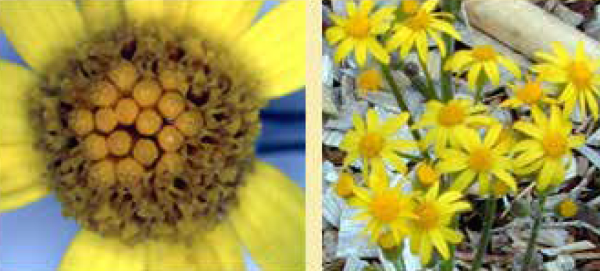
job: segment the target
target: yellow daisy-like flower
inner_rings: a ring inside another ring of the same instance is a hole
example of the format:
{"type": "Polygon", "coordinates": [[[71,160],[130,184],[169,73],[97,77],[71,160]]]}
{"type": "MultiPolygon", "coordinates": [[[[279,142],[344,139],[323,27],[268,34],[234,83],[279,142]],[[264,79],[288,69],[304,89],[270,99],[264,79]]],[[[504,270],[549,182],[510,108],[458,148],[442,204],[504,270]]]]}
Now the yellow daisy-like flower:
{"type": "Polygon", "coordinates": [[[508,86],[512,89],[514,93],[513,97],[508,99],[501,104],[502,107],[506,107],[517,108],[526,105],[530,107],[538,106],[542,103],[552,103],[555,101],[553,99],[548,97],[547,95],[549,91],[543,85],[542,81],[538,78],[534,79],[530,76],[527,76],[527,80],[521,84],[517,84],[509,83],[508,86]]]}
{"type": "Polygon", "coordinates": [[[304,269],[304,192],[277,169],[254,158],[254,142],[260,127],[259,111],[269,100],[298,90],[305,84],[305,47],[306,1],[286,1],[255,21],[263,2],[255,1],[23,1],[0,1],[0,27],[31,69],[0,59],[0,211],[5,212],[33,203],[53,191],[62,204],[63,214],[74,218],[82,227],[65,254],[58,270],[244,270],[243,249],[244,245],[263,269],[304,269]]]}
{"type": "Polygon", "coordinates": [[[575,136],[571,135],[572,126],[567,117],[557,106],[552,106],[549,119],[541,110],[534,108],[532,112],[534,123],[522,121],[513,124],[515,129],[527,135],[532,138],[521,141],[514,146],[513,150],[517,155],[514,161],[515,173],[524,175],[539,171],[537,181],[537,190],[541,192],[546,190],[550,187],[560,184],[564,180],[566,164],[565,160],[572,156],[571,149],[576,148],[584,144],[585,140],[585,136],[575,136]]]}
{"type": "Polygon", "coordinates": [[[451,14],[443,12],[433,12],[440,0],[428,0],[419,7],[412,15],[405,18],[401,21],[393,26],[394,33],[386,44],[386,50],[393,51],[400,47],[400,54],[402,58],[406,58],[412,49],[416,47],[420,58],[425,62],[428,60],[428,38],[431,37],[437,44],[443,58],[446,54],[446,46],[439,32],[445,33],[457,40],[461,39],[459,34],[456,30],[447,20],[451,20],[454,18],[451,14]]]}
{"type": "Polygon", "coordinates": [[[394,168],[400,172],[405,173],[407,169],[405,164],[397,153],[404,153],[417,149],[417,144],[411,140],[398,139],[397,134],[401,128],[405,125],[409,117],[408,113],[403,113],[397,116],[390,118],[383,123],[380,122],[375,109],[369,109],[367,113],[367,119],[366,124],[358,114],[353,115],[354,130],[348,132],[340,145],[341,149],[347,152],[344,162],[345,167],[349,165],[360,158],[367,162],[371,170],[380,170],[384,169],[384,161],[390,163],[394,168]]]}
{"type": "Polygon", "coordinates": [[[461,242],[463,238],[462,234],[457,231],[452,229],[450,225],[455,215],[462,212],[472,209],[469,203],[459,200],[463,197],[459,192],[450,191],[439,194],[439,183],[428,189],[427,194],[416,197],[417,204],[414,210],[416,218],[409,221],[409,235],[412,254],[419,254],[423,264],[429,264],[434,246],[444,259],[449,259],[450,255],[448,245],[448,243],[457,244],[461,242]]]}
{"type": "Polygon", "coordinates": [[[381,90],[384,86],[384,81],[381,72],[375,68],[371,68],[361,72],[356,79],[356,84],[361,95],[364,96],[368,94],[366,93],[373,92],[377,92],[381,90]]]}
{"type": "Polygon", "coordinates": [[[453,99],[445,104],[439,101],[432,100],[427,103],[425,112],[419,121],[412,127],[415,129],[425,128],[429,130],[422,143],[424,148],[434,145],[434,149],[438,153],[449,145],[458,146],[458,139],[461,135],[461,131],[480,125],[490,125],[495,121],[490,117],[485,115],[487,107],[480,105],[473,105],[472,101],[464,99],[453,99]]]}
{"type": "Polygon", "coordinates": [[[360,212],[354,219],[359,220],[368,221],[364,232],[370,234],[370,238],[371,242],[376,243],[384,233],[391,232],[395,244],[399,244],[401,240],[407,233],[407,219],[414,217],[414,201],[410,195],[404,195],[400,186],[391,187],[388,181],[387,174],[381,170],[375,170],[370,173],[368,183],[369,189],[361,187],[355,187],[354,192],[356,196],[350,200],[350,205],[359,208],[360,212]]]}
{"type": "Polygon", "coordinates": [[[406,15],[412,15],[418,12],[420,6],[420,2],[416,0],[403,0],[405,1],[401,1],[400,9],[403,14],[406,15]]]}
{"type": "Polygon", "coordinates": [[[533,70],[539,73],[540,79],[560,85],[563,90],[557,100],[565,103],[566,108],[566,112],[569,116],[577,104],[583,116],[587,116],[587,109],[589,109],[596,121],[599,117],[598,101],[597,99],[600,94],[600,59],[596,59],[586,54],[583,42],[579,42],[574,57],[572,57],[565,47],[559,43],[552,43],[554,55],[543,52],[539,52],[535,55],[545,63],[534,65],[533,70]]]}
{"type": "Polygon", "coordinates": [[[500,137],[502,129],[502,125],[494,125],[488,130],[483,142],[478,134],[474,130],[468,129],[459,132],[459,138],[460,148],[448,149],[442,151],[438,154],[442,160],[438,165],[438,169],[443,173],[459,173],[457,177],[451,185],[450,190],[458,191],[462,191],[469,187],[474,179],[479,180],[479,190],[481,195],[488,195],[490,192],[492,177],[504,182],[512,191],[516,191],[517,187],[516,182],[510,172],[511,161],[508,155],[509,150],[506,144],[501,144],[500,137]]]}
{"type": "Polygon", "coordinates": [[[416,178],[422,186],[429,188],[440,181],[440,174],[433,164],[426,162],[422,162],[417,164],[415,168],[415,172],[416,178]]]}
{"type": "Polygon", "coordinates": [[[367,53],[369,52],[382,63],[389,64],[390,56],[379,41],[377,36],[384,34],[389,28],[393,16],[394,8],[390,7],[383,7],[371,14],[374,6],[374,2],[370,0],[360,1],[358,9],[353,1],[346,1],[346,7],[349,18],[345,18],[331,13],[330,17],[336,25],[326,30],[325,36],[330,44],[338,44],[334,58],[337,64],[354,50],[355,54],[355,58],[359,66],[364,66],[367,60],[367,53]]]}
{"type": "Polygon", "coordinates": [[[461,73],[468,70],[468,74],[467,78],[471,90],[477,90],[480,85],[482,79],[480,75],[482,72],[493,85],[500,85],[500,77],[499,66],[502,65],[517,78],[521,79],[521,72],[519,67],[514,62],[498,53],[491,45],[478,45],[469,50],[460,50],[448,59],[444,67],[445,70],[449,70],[454,72],[461,73]]]}
{"type": "Polygon", "coordinates": [[[557,213],[561,216],[566,218],[570,218],[574,217],[577,213],[578,211],[578,207],[576,202],[575,202],[571,199],[567,198],[560,202],[555,208],[557,213]]]}

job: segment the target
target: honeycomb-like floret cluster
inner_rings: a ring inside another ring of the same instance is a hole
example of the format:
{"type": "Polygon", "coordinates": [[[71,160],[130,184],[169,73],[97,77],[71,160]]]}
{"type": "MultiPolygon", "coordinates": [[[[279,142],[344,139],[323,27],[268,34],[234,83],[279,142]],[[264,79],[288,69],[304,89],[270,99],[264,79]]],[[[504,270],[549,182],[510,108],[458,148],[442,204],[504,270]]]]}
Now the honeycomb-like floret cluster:
{"type": "Polygon", "coordinates": [[[109,33],[81,46],[80,52],[49,80],[42,92],[46,99],[59,100],[53,104],[40,103],[39,119],[46,133],[40,140],[51,155],[50,169],[58,197],[62,201],[65,215],[74,217],[86,228],[110,235],[116,235],[127,241],[137,241],[159,236],[182,237],[217,221],[236,198],[236,190],[250,166],[253,158],[253,143],[260,130],[258,109],[264,104],[255,94],[256,83],[233,58],[223,51],[214,49],[204,41],[187,40],[168,31],[161,31],[149,26],[136,28],[126,25],[114,33],[109,33]],[[197,226],[188,227],[190,221],[197,226]]]}

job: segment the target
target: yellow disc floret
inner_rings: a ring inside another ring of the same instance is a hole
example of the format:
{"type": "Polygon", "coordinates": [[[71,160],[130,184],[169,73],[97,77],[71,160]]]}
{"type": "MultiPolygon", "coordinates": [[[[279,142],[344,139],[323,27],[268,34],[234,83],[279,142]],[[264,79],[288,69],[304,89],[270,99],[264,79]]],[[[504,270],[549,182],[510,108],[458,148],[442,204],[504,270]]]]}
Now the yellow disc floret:
{"type": "Polygon", "coordinates": [[[116,127],[118,123],[117,116],[113,109],[111,108],[100,108],[95,114],[95,122],[97,130],[107,134],[113,131],[116,127]]]}
{"type": "Polygon", "coordinates": [[[158,157],[159,153],[158,149],[154,141],[147,139],[141,139],[136,142],[133,151],[133,155],[136,160],[145,166],[151,166],[158,157]]]}
{"type": "Polygon", "coordinates": [[[185,100],[179,93],[175,92],[168,92],[163,95],[159,101],[158,106],[159,111],[165,118],[170,119],[174,119],[178,117],[185,108],[185,100]]]}
{"type": "Polygon", "coordinates": [[[574,217],[577,213],[578,211],[578,207],[576,203],[571,199],[565,199],[558,204],[556,209],[557,213],[563,217],[568,218],[574,217]]]}
{"type": "Polygon", "coordinates": [[[176,176],[181,174],[183,171],[183,158],[179,154],[172,152],[167,152],[162,155],[156,167],[157,173],[162,175],[171,174],[176,176]]]}
{"type": "Polygon", "coordinates": [[[374,196],[369,206],[369,209],[373,216],[379,220],[385,222],[390,222],[395,220],[399,217],[400,213],[400,199],[399,194],[394,191],[388,190],[389,191],[384,191],[374,196]]]}
{"type": "Polygon", "coordinates": [[[449,103],[442,108],[439,113],[438,118],[438,122],[442,125],[447,127],[457,125],[463,123],[467,115],[464,108],[456,103],[449,103]]]}
{"type": "Polygon", "coordinates": [[[415,212],[418,217],[416,222],[418,226],[426,230],[429,229],[433,229],[440,226],[441,211],[435,203],[425,202],[416,208],[415,212]]]}
{"type": "Polygon", "coordinates": [[[92,165],[88,173],[89,175],[89,179],[93,182],[97,184],[95,185],[106,187],[113,185],[115,182],[115,165],[111,160],[107,159],[102,159],[104,160],[99,161],[92,165]]]}
{"type": "Polygon", "coordinates": [[[490,170],[490,169],[493,164],[492,156],[492,152],[488,149],[485,147],[481,147],[471,151],[469,161],[469,166],[474,170],[480,172],[482,172],[490,170]]]}
{"type": "Polygon", "coordinates": [[[401,11],[406,14],[409,15],[413,14],[417,12],[420,5],[418,1],[416,0],[405,0],[401,2],[401,11]]]}
{"type": "Polygon", "coordinates": [[[97,106],[102,107],[106,107],[111,106],[117,101],[119,94],[117,90],[110,82],[106,81],[101,81],[94,84],[91,89],[89,98],[91,103],[97,106]]]}
{"type": "Polygon", "coordinates": [[[158,113],[154,110],[148,109],[144,109],[139,115],[136,121],[136,128],[139,133],[143,135],[149,136],[155,134],[159,130],[162,125],[162,119],[158,113]]]}
{"type": "Polygon", "coordinates": [[[569,76],[571,81],[579,88],[585,88],[589,87],[592,83],[592,79],[594,75],[592,71],[586,62],[579,61],[575,61],[570,64],[570,71],[569,76]]]}
{"type": "Polygon", "coordinates": [[[171,69],[163,69],[162,71],[161,69],[159,76],[159,80],[164,90],[169,91],[177,91],[182,83],[182,81],[184,76],[181,72],[171,69]]]}
{"type": "Polygon", "coordinates": [[[113,82],[115,86],[117,86],[122,93],[127,94],[131,93],[132,89],[138,78],[138,73],[136,67],[129,61],[124,60],[121,62],[108,73],[109,79],[113,82]]]}
{"type": "Polygon", "coordinates": [[[108,155],[108,150],[106,140],[104,136],[96,134],[89,134],[85,139],[83,143],[84,151],[87,158],[91,160],[99,160],[104,158],[108,155]]]}
{"type": "Polygon", "coordinates": [[[516,93],[517,98],[525,103],[529,104],[533,104],[537,102],[542,98],[543,92],[542,88],[541,83],[540,81],[530,81],[517,90],[516,93]]]}
{"type": "Polygon", "coordinates": [[[155,105],[161,96],[162,90],[159,84],[155,80],[151,79],[143,79],[134,87],[133,92],[133,96],[136,102],[142,107],[151,107],[155,105]]]}
{"type": "Polygon", "coordinates": [[[181,133],[188,137],[195,136],[199,131],[201,123],[200,123],[202,119],[201,114],[197,112],[188,111],[181,114],[176,120],[175,125],[181,133]]]}
{"type": "Polygon", "coordinates": [[[431,165],[427,163],[421,163],[416,166],[415,172],[417,177],[417,179],[423,186],[428,187],[438,182],[440,178],[440,174],[431,165]]]}
{"type": "Polygon", "coordinates": [[[121,130],[117,130],[109,135],[107,139],[107,143],[109,151],[114,155],[119,156],[124,156],[129,153],[132,145],[132,140],[131,136],[128,132],[121,130]]]}
{"type": "Polygon", "coordinates": [[[335,187],[335,190],[337,194],[341,197],[345,198],[349,197],[353,195],[354,182],[354,178],[351,174],[346,172],[342,172],[339,177],[338,181],[335,187]]]}
{"type": "Polygon", "coordinates": [[[144,173],[144,169],[134,158],[129,157],[119,160],[116,166],[116,174],[118,181],[127,186],[131,186],[138,185],[141,181],[143,177],[144,173]]]}
{"type": "Polygon", "coordinates": [[[554,131],[551,131],[544,136],[542,143],[543,148],[546,155],[553,158],[559,158],[566,154],[569,149],[567,138],[559,133],[554,131]]]}
{"type": "Polygon", "coordinates": [[[479,46],[474,46],[472,50],[472,57],[479,61],[494,61],[497,57],[498,55],[493,46],[489,45],[477,45],[479,46]]]}
{"type": "Polygon", "coordinates": [[[368,92],[372,92],[379,91],[383,86],[383,80],[379,71],[375,69],[371,69],[361,72],[357,79],[357,84],[360,90],[364,95],[368,92]]]}
{"type": "Polygon", "coordinates": [[[91,111],[84,109],[77,109],[71,113],[70,112],[69,119],[69,126],[72,131],[76,134],[80,136],[84,136],[91,132],[94,128],[94,117],[91,111]]]}
{"type": "Polygon", "coordinates": [[[158,135],[158,141],[161,148],[166,151],[176,151],[182,146],[184,138],[175,126],[169,125],[163,128],[158,135]]]}
{"type": "Polygon", "coordinates": [[[370,27],[371,27],[369,19],[366,15],[362,16],[358,15],[349,19],[349,20],[346,26],[349,35],[358,39],[362,39],[367,38],[370,32],[370,27]]]}
{"type": "Polygon", "coordinates": [[[115,109],[115,113],[117,114],[118,122],[124,125],[132,125],[135,121],[139,113],[139,108],[137,104],[133,99],[129,98],[123,98],[117,102],[115,109]]]}
{"type": "Polygon", "coordinates": [[[367,158],[373,158],[379,156],[385,144],[385,140],[380,134],[376,133],[368,133],[361,139],[359,145],[360,151],[363,156],[367,158]]]}

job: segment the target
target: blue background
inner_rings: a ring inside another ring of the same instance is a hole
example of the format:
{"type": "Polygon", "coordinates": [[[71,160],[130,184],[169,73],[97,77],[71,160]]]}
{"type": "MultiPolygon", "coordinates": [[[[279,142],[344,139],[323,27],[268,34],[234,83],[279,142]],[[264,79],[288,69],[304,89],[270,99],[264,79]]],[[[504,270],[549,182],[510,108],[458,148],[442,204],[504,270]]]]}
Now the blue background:
{"type": "MultiPolygon", "coordinates": [[[[0,271],[36,271],[55,270],[72,239],[80,228],[72,219],[65,219],[61,214],[61,206],[54,196],[48,196],[42,200],[11,212],[0,214],[0,271]]],[[[257,145],[258,157],[276,166],[283,171],[301,186],[305,187],[305,92],[301,91],[273,101],[262,111],[263,131],[257,145]]],[[[6,60],[26,66],[24,62],[18,55],[4,34],[0,30],[0,59],[6,60]]],[[[270,1],[266,3],[262,10],[262,14],[273,8],[278,3],[270,1]]],[[[258,269],[255,264],[245,255],[250,269],[258,269]]]]}

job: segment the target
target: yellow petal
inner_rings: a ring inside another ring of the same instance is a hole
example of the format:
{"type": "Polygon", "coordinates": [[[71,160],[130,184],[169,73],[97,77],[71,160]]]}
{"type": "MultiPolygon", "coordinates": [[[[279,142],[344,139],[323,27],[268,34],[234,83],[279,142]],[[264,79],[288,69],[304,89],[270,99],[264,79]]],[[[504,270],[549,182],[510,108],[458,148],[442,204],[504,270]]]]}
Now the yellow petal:
{"type": "Polygon", "coordinates": [[[38,71],[45,71],[56,60],[66,54],[86,37],[82,18],[74,1],[42,1],[22,0],[20,1],[0,1],[0,9],[3,13],[0,17],[0,24],[6,35],[18,52],[29,65],[38,71]]]}
{"type": "Polygon", "coordinates": [[[2,82],[0,86],[0,100],[3,104],[0,108],[0,144],[30,143],[34,141],[34,135],[33,128],[30,122],[28,102],[30,99],[30,94],[37,85],[38,81],[37,77],[30,71],[20,66],[4,61],[0,61],[0,82],[2,82]]]}
{"type": "MultiPolygon", "coordinates": [[[[210,248],[214,250],[213,255],[213,261],[219,262],[219,270],[245,270],[245,264],[242,252],[242,247],[232,227],[229,223],[222,223],[213,231],[207,234],[204,239],[207,243],[203,244],[201,243],[197,243],[198,250],[210,248]]],[[[209,270],[203,267],[201,259],[198,263],[199,270],[209,270]]]]}
{"type": "Polygon", "coordinates": [[[42,185],[46,185],[44,175],[46,165],[40,152],[34,148],[32,144],[20,144],[16,145],[0,145],[0,195],[4,195],[10,193],[15,193],[33,186],[42,185]]]}
{"type": "Polygon", "coordinates": [[[163,16],[164,22],[174,29],[178,28],[182,26],[186,23],[188,17],[188,13],[190,2],[181,0],[177,1],[168,0],[164,0],[163,7],[163,16]]]}
{"type": "MultiPolygon", "coordinates": [[[[190,1],[187,22],[191,26],[204,35],[209,35],[209,38],[225,42],[230,42],[237,38],[249,28],[253,20],[256,16],[264,1],[213,1],[190,1]]],[[[282,28],[286,27],[286,22],[276,27],[282,28]]],[[[266,36],[271,35],[268,33],[262,33],[266,36]]]]}
{"type": "MultiPolygon", "coordinates": [[[[69,247],[60,264],[59,271],[78,271],[82,270],[95,271],[104,271],[108,270],[115,271],[141,271],[146,270],[144,245],[140,244],[135,246],[128,245],[121,243],[118,239],[103,237],[96,233],[82,229],[77,235],[69,247]]],[[[168,259],[163,253],[162,259],[168,259]]]]}
{"type": "MultiPolygon", "coordinates": [[[[188,270],[193,271],[197,270],[197,254],[205,259],[204,255],[210,254],[211,250],[195,251],[190,244],[185,244],[181,242],[177,242],[158,240],[149,240],[144,245],[146,252],[144,262],[146,269],[142,269],[145,271],[181,270],[188,270]]],[[[203,262],[204,265],[208,265],[208,262],[203,262]]]]}
{"type": "MultiPolygon", "coordinates": [[[[122,11],[122,3],[117,1],[95,0],[86,0],[81,2],[81,11],[87,27],[91,34],[96,34],[105,31],[109,31],[117,27],[122,21],[123,16],[122,11]]],[[[184,1],[176,1],[180,3],[184,1]]]]}
{"type": "Polygon", "coordinates": [[[261,90],[263,97],[274,98],[288,94],[304,86],[305,82],[306,58],[306,1],[288,1],[279,5],[272,11],[268,13],[235,43],[241,51],[240,57],[249,64],[262,83],[261,90]]]}
{"type": "Polygon", "coordinates": [[[240,189],[239,206],[231,212],[229,216],[236,232],[250,252],[253,259],[260,265],[263,270],[304,270],[305,260],[305,227],[304,194],[302,190],[277,169],[265,163],[257,162],[253,171],[246,179],[245,186],[240,189]]]}
{"type": "Polygon", "coordinates": [[[49,191],[48,187],[43,185],[35,185],[27,188],[23,190],[16,191],[11,193],[5,194],[0,195],[0,212],[5,212],[20,208],[26,205],[34,202],[39,200],[47,195],[49,191]]]}
{"type": "Polygon", "coordinates": [[[151,21],[155,21],[163,19],[163,1],[157,0],[127,0],[129,1],[124,1],[125,9],[128,19],[135,24],[145,23],[151,21]]]}

